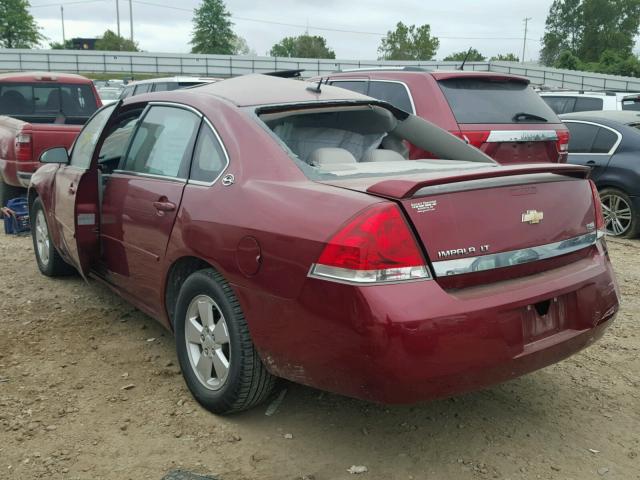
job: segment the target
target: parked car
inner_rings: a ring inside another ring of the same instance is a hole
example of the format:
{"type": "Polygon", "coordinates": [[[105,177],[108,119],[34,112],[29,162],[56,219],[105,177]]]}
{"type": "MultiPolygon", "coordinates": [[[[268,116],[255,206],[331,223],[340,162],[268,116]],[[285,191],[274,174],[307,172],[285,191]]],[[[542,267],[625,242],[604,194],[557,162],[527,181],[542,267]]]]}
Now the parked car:
{"type": "MultiPolygon", "coordinates": [[[[363,69],[334,73],[323,79],[327,83],[386,101],[407,112],[415,114],[462,138],[502,164],[537,162],[565,162],[568,142],[568,132],[556,115],[529,86],[529,80],[518,76],[488,72],[466,71],[428,71],[409,67],[404,69],[363,69]]],[[[409,158],[425,158],[426,153],[412,146],[408,153],[409,158]]],[[[317,82],[321,79],[317,78],[310,81],[317,82]]]]}
{"type": "Polygon", "coordinates": [[[220,80],[219,78],[203,77],[177,76],[169,77],[156,78],[131,82],[122,90],[121,98],[128,98],[128,97],[145,93],[165,91],[170,91],[188,87],[212,83],[220,80]]]}
{"type": "Polygon", "coordinates": [[[539,93],[542,98],[555,113],[560,114],[575,112],[610,110],[625,110],[640,111],[640,93],[617,92],[577,91],[548,91],[539,93]]]}
{"type": "Polygon", "coordinates": [[[120,99],[123,89],[118,87],[102,87],[97,90],[103,105],[107,105],[107,104],[115,102],[120,99]]]}
{"type": "Polygon", "coordinates": [[[52,146],[70,146],[86,120],[102,105],[91,80],[81,76],[68,74],[31,72],[0,74],[0,205],[5,205],[8,200],[19,195],[28,184],[32,174],[40,165],[38,161],[41,152],[52,146]]]}
{"type": "Polygon", "coordinates": [[[629,111],[625,112],[603,111],[566,114],[561,116],[571,133],[571,140],[569,146],[569,163],[589,166],[592,170],[591,177],[599,189],[605,220],[607,234],[628,238],[636,237],[640,232],[640,112],[629,111]]]}
{"type": "Polygon", "coordinates": [[[383,102],[340,88],[322,86],[319,92],[304,82],[250,74],[193,89],[142,95],[103,108],[87,123],[70,152],[61,147],[42,154],[43,167],[34,174],[29,196],[36,261],[43,275],[66,274],[72,265],[84,276],[98,279],[175,333],[179,361],[188,387],[203,406],[218,414],[250,408],[269,396],[276,376],[353,397],[389,403],[404,403],[451,395],[504,381],[563,359],[599,339],[618,311],[618,292],[602,235],[603,222],[596,189],[587,178],[588,167],[562,164],[499,165],[483,153],[436,126],[383,102]],[[406,160],[393,147],[406,140],[442,159],[406,160]]]}

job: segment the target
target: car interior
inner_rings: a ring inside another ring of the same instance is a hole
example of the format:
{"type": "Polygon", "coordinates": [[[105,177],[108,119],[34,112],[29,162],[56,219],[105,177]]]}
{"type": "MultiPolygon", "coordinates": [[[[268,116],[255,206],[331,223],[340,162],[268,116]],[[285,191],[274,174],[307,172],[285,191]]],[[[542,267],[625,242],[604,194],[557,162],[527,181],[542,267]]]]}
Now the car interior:
{"type": "Polygon", "coordinates": [[[494,164],[491,159],[475,149],[467,146],[463,141],[434,125],[413,115],[403,114],[407,117],[399,120],[389,109],[376,105],[331,107],[294,110],[258,115],[303,170],[312,176],[377,175],[448,168],[466,168],[456,161],[455,165],[450,160],[472,162],[467,168],[478,168],[478,162],[494,164]],[[432,159],[418,160],[408,160],[407,141],[431,152],[436,152],[439,158],[448,162],[439,162],[432,159]]]}

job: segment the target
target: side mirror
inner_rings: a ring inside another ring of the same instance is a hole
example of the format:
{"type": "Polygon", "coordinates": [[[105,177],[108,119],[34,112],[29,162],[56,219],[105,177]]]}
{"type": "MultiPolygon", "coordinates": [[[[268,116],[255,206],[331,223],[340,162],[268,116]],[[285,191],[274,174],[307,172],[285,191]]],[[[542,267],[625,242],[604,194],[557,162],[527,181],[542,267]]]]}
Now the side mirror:
{"type": "Polygon", "coordinates": [[[55,147],[44,151],[40,156],[39,160],[41,163],[60,164],[69,164],[69,156],[66,148],[62,147],[55,147]]]}

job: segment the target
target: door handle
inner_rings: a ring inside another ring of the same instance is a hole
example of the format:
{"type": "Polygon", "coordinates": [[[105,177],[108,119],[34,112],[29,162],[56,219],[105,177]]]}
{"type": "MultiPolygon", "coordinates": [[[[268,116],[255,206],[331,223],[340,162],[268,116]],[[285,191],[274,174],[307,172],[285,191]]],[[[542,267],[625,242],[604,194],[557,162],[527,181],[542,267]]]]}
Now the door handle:
{"type": "Polygon", "coordinates": [[[167,201],[155,201],[154,203],[153,201],[153,206],[160,212],[168,212],[173,211],[176,209],[176,205],[174,203],[167,201]]]}
{"type": "Polygon", "coordinates": [[[76,189],[73,182],[69,184],[68,193],[72,195],[76,193],[76,189]]]}
{"type": "Polygon", "coordinates": [[[590,160],[586,162],[586,165],[591,166],[593,166],[597,163],[593,160],[590,160]]]}

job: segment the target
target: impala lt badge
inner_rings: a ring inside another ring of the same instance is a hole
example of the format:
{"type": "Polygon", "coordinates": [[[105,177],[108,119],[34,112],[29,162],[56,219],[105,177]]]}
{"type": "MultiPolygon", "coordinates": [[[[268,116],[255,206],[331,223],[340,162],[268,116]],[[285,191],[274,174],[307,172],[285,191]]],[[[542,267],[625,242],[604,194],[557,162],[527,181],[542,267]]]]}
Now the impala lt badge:
{"type": "Polygon", "coordinates": [[[521,219],[522,223],[537,224],[542,221],[544,217],[544,213],[540,211],[534,210],[528,210],[522,214],[521,219]]]}

